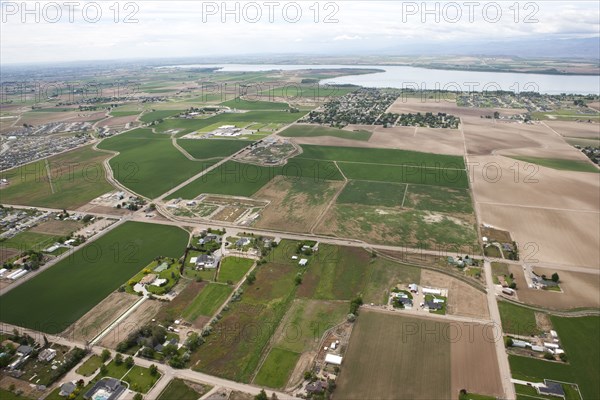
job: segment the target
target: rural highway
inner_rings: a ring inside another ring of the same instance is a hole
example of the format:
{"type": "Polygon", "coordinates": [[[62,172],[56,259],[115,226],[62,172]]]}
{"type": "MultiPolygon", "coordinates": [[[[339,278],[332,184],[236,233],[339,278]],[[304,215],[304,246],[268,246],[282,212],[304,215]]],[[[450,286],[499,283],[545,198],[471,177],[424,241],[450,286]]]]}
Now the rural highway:
{"type": "MultiPolygon", "coordinates": [[[[494,340],[500,372],[500,376],[506,399],[511,400],[516,399],[516,392],[513,384],[511,380],[512,378],[507,354],[504,345],[504,340],[494,340]]],[[[485,277],[487,285],[487,291],[486,295],[488,303],[488,307],[492,321],[501,329],[502,325],[499,309],[496,298],[496,293],[492,273],[491,262],[487,258],[484,262],[485,277]]]]}

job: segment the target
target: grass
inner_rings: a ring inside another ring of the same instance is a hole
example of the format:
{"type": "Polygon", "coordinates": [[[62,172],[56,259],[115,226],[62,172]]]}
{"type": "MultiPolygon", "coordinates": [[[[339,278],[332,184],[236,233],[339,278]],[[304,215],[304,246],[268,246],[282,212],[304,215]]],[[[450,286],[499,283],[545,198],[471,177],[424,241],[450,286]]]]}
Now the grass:
{"type": "Polygon", "coordinates": [[[88,359],[78,368],[76,372],[81,375],[88,377],[94,374],[100,367],[103,363],[101,357],[97,355],[93,355],[88,359]]]}
{"type": "Polygon", "coordinates": [[[301,354],[278,348],[272,348],[256,376],[254,383],[272,388],[281,388],[285,386],[301,354]]]}
{"type": "Polygon", "coordinates": [[[0,313],[1,321],[52,334],[60,333],[77,320],[156,257],[161,256],[178,258],[182,254],[188,241],[188,235],[184,230],[174,227],[136,222],[126,222],[110,231],[93,242],[88,244],[54,266],[22,284],[0,298],[0,313]]]}
{"type": "Polygon", "coordinates": [[[581,172],[586,172],[599,173],[600,169],[590,162],[581,160],[574,160],[550,158],[514,156],[510,156],[512,158],[529,163],[536,164],[541,166],[559,170],[563,170],[581,172]]]}
{"type": "Polygon", "coordinates": [[[333,162],[325,161],[325,162],[296,158],[291,159],[285,166],[270,167],[239,163],[234,161],[228,161],[170,195],[166,199],[173,199],[177,198],[192,199],[203,193],[243,196],[251,196],[277,175],[284,175],[293,183],[300,178],[308,178],[318,182],[325,180],[342,180],[343,178],[333,162]]]}
{"type": "Polygon", "coordinates": [[[196,159],[206,159],[218,157],[226,157],[237,152],[252,143],[251,141],[219,139],[180,139],[177,143],[196,159]]]}
{"type": "Polygon", "coordinates": [[[421,185],[408,185],[404,207],[420,210],[425,210],[437,212],[471,214],[474,212],[469,189],[449,188],[437,186],[421,185]]]}
{"type": "Polygon", "coordinates": [[[416,267],[411,266],[395,262],[382,258],[378,258],[373,260],[369,268],[369,276],[365,286],[362,291],[362,295],[364,303],[387,304],[389,292],[392,287],[400,283],[407,285],[411,283],[420,284],[421,269],[416,267]]]}
{"type": "Polygon", "coordinates": [[[10,184],[1,190],[2,203],[65,209],[75,209],[87,203],[97,197],[114,189],[105,179],[105,172],[102,162],[108,155],[94,151],[90,145],[46,159],[50,170],[50,181],[46,168],[46,160],[41,160],[0,173],[0,177],[9,180],[10,184]]]}
{"type": "Polygon", "coordinates": [[[340,194],[337,199],[337,203],[344,204],[355,204],[390,207],[397,207],[402,205],[403,200],[407,187],[405,184],[394,184],[379,182],[371,182],[365,181],[353,180],[348,182],[340,194]]]}
{"type": "Polygon", "coordinates": [[[221,103],[220,105],[241,110],[278,110],[283,111],[288,109],[289,107],[287,103],[279,102],[260,101],[254,100],[246,100],[238,98],[221,103]]]}
{"type": "Polygon", "coordinates": [[[143,393],[147,393],[155,384],[161,377],[160,373],[153,375],[151,374],[149,369],[136,365],[131,368],[128,373],[124,376],[123,380],[129,383],[131,389],[137,392],[143,393]]]}
{"type": "Polygon", "coordinates": [[[141,111],[111,111],[110,114],[111,116],[116,117],[123,117],[137,115],[141,113],[141,111]]]}
{"type": "Polygon", "coordinates": [[[183,379],[174,378],[163,391],[159,396],[157,400],[197,400],[212,389],[212,386],[193,383],[188,384],[183,379]],[[198,391],[191,386],[191,385],[202,389],[198,391]]]}
{"type": "Polygon", "coordinates": [[[328,136],[360,141],[368,141],[371,137],[373,133],[363,130],[355,130],[351,131],[317,125],[293,125],[278,134],[279,136],[286,137],[317,137],[328,136]]]}
{"type": "Polygon", "coordinates": [[[9,239],[0,243],[0,247],[19,249],[23,251],[31,249],[41,251],[53,244],[59,237],[51,235],[28,231],[20,233],[9,239]]]}
{"type": "Polygon", "coordinates": [[[234,284],[238,282],[243,278],[253,265],[255,261],[251,259],[235,257],[228,257],[223,259],[219,267],[218,280],[220,282],[226,283],[231,282],[234,284]]]}
{"type": "Polygon", "coordinates": [[[157,120],[167,118],[176,115],[180,114],[184,110],[155,110],[144,114],[140,119],[143,122],[150,123],[157,120]]]}
{"type": "Polygon", "coordinates": [[[212,317],[214,314],[232,292],[232,288],[226,285],[215,283],[210,283],[203,288],[193,301],[183,312],[182,317],[191,322],[198,318],[200,316],[205,316],[212,317]]]}
{"type": "Polygon", "coordinates": [[[503,332],[510,334],[514,334],[527,336],[539,334],[540,332],[535,319],[535,311],[522,307],[503,301],[499,301],[498,305],[502,322],[503,332]]]}
{"type": "Polygon", "coordinates": [[[22,395],[18,395],[14,393],[4,389],[0,388],[0,398],[3,400],[33,400],[30,398],[22,395]]]}
{"type": "Polygon", "coordinates": [[[122,379],[129,370],[130,368],[129,369],[123,361],[120,365],[116,364],[114,360],[113,360],[106,365],[107,369],[107,371],[104,376],[112,377],[118,379],[122,379]]]}
{"type": "Polygon", "coordinates": [[[155,198],[212,165],[216,161],[193,161],[188,159],[178,150],[172,144],[168,137],[153,133],[148,129],[139,129],[103,140],[98,147],[103,149],[121,152],[110,160],[110,165],[114,173],[115,178],[122,184],[137,193],[151,198],[155,198]]]}

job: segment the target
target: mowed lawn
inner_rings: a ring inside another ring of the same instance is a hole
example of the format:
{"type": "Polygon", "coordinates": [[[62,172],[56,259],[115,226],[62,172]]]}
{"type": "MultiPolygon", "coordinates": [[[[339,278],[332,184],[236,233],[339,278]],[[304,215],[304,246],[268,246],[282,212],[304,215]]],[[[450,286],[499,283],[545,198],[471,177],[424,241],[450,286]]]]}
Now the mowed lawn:
{"type": "Polygon", "coordinates": [[[218,157],[223,158],[231,155],[251,144],[253,141],[221,139],[179,139],[177,143],[196,159],[206,159],[218,157]]]}
{"type": "Polygon", "coordinates": [[[0,178],[8,179],[10,184],[0,190],[0,196],[3,204],[9,204],[46,207],[64,209],[75,209],[87,203],[97,197],[114,189],[105,179],[105,170],[102,163],[109,155],[93,150],[90,145],[75,150],[28,164],[0,173],[0,178]],[[51,171],[48,175],[47,167],[51,171]]]}
{"type": "Polygon", "coordinates": [[[582,395],[584,399],[600,399],[600,388],[598,384],[598,365],[600,365],[600,317],[588,317],[568,318],[551,316],[552,323],[557,332],[563,348],[568,356],[568,364],[548,362],[531,358],[515,356],[509,356],[509,360],[513,377],[533,381],[541,381],[545,379],[551,379],[578,384],[582,395]]]}
{"type": "Polygon", "coordinates": [[[345,354],[335,393],[336,398],[345,399],[410,399],[415,400],[448,399],[458,395],[451,393],[451,364],[450,341],[439,339],[443,337],[442,333],[449,325],[445,322],[380,313],[364,310],[360,314],[352,333],[349,346],[345,354]]]}
{"type": "Polygon", "coordinates": [[[272,388],[281,388],[285,387],[290,375],[294,368],[301,354],[276,347],[272,348],[256,376],[254,383],[262,386],[266,386],[272,388]]]}
{"type": "Polygon", "coordinates": [[[231,282],[235,284],[240,281],[251,268],[255,261],[251,259],[236,257],[227,257],[222,260],[219,268],[218,277],[218,281],[225,283],[231,282]]]}
{"type": "Polygon", "coordinates": [[[110,231],[98,239],[88,244],[65,259],[40,274],[0,297],[0,318],[4,322],[52,334],[60,333],[76,321],[103,299],[147,265],[156,257],[163,256],[176,258],[182,256],[188,241],[188,232],[176,227],[135,222],[127,222],[110,231]]]}
{"type": "Polygon", "coordinates": [[[352,131],[318,125],[298,124],[294,124],[283,131],[277,134],[283,137],[318,137],[327,136],[362,141],[368,141],[372,135],[372,133],[364,130],[356,130],[352,131]]]}
{"type": "Polygon", "coordinates": [[[212,317],[213,315],[232,292],[233,290],[230,286],[216,283],[210,283],[205,286],[192,302],[183,312],[182,316],[191,323],[200,316],[212,317]]]}
{"type": "Polygon", "coordinates": [[[214,164],[217,161],[191,161],[172,145],[168,135],[154,134],[148,129],[138,129],[130,132],[109,138],[100,143],[99,148],[119,152],[120,154],[112,158],[109,162],[115,177],[120,183],[137,193],[150,198],[155,198],[214,164]]]}
{"type": "Polygon", "coordinates": [[[163,391],[158,398],[158,400],[198,400],[202,396],[212,389],[212,386],[195,383],[187,382],[181,379],[174,378],[163,391]]]}

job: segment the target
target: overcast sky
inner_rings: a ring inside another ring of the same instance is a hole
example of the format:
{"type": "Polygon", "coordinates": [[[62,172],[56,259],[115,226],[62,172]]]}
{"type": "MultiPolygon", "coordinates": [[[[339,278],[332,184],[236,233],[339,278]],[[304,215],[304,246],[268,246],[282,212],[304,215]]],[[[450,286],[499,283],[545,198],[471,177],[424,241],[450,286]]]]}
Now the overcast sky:
{"type": "Polygon", "coordinates": [[[181,1],[115,1],[79,2],[77,6],[68,5],[69,0],[52,2],[27,2],[28,14],[20,2],[1,1],[2,15],[0,52],[2,64],[111,59],[220,56],[254,54],[309,53],[322,54],[375,53],[380,50],[401,49],[405,45],[440,43],[451,51],[456,43],[549,38],[572,38],[597,37],[600,30],[600,13],[597,1],[519,2],[518,13],[512,2],[465,1],[428,3],[426,14],[421,2],[380,1],[321,1],[287,1],[225,2],[230,13],[224,9],[224,2],[181,1]],[[130,24],[123,21],[128,14],[131,18],[130,24]],[[120,10],[115,23],[116,8],[120,10]]]}

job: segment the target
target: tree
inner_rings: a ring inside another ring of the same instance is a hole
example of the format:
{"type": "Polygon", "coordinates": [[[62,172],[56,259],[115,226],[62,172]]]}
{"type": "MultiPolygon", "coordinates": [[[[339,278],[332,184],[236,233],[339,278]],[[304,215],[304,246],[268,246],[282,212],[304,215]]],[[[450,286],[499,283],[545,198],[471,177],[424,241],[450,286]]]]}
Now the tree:
{"type": "Polygon", "coordinates": [[[108,369],[106,365],[102,364],[100,370],[100,374],[103,376],[107,375],[108,371],[108,369]]]}
{"type": "Polygon", "coordinates": [[[156,365],[154,364],[153,364],[149,367],[150,373],[152,376],[156,376],[158,373],[158,369],[156,365]]]}
{"type": "Polygon", "coordinates": [[[128,368],[132,368],[134,365],[134,361],[132,357],[130,356],[125,359],[125,364],[127,367],[128,368]]]}
{"type": "Polygon", "coordinates": [[[302,274],[300,273],[298,273],[295,277],[294,281],[295,285],[300,285],[302,282],[302,274]]]}
{"type": "Polygon", "coordinates": [[[356,319],[356,315],[353,313],[351,313],[347,315],[347,321],[350,322],[354,322],[356,319]]]}
{"type": "Polygon", "coordinates": [[[561,353],[559,356],[559,357],[561,361],[566,363],[568,360],[566,353],[561,353]]]}
{"type": "Polygon", "coordinates": [[[109,350],[108,349],[104,349],[101,354],[101,356],[100,356],[103,363],[107,361],[111,356],[111,354],[109,350]]]}
{"type": "Polygon", "coordinates": [[[254,399],[257,400],[268,400],[268,397],[264,389],[261,389],[260,393],[255,396],[254,399]]]}
{"type": "Polygon", "coordinates": [[[122,364],[123,362],[123,356],[119,353],[117,353],[114,360],[115,364],[116,365],[118,366],[122,364]]]}
{"type": "Polygon", "coordinates": [[[363,306],[363,301],[361,296],[359,296],[357,297],[351,301],[350,309],[350,313],[355,315],[358,313],[358,309],[359,309],[362,304],[363,306]]]}
{"type": "Polygon", "coordinates": [[[256,280],[256,276],[253,270],[251,273],[249,273],[246,279],[249,285],[253,284],[256,280]]]}
{"type": "Polygon", "coordinates": [[[553,360],[555,359],[553,355],[551,353],[547,352],[545,352],[544,355],[544,359],[549,360],[553,360]]]}
{"type": "Polygon", "coordinates": [[[136,393],[133,398],[135,400],[143,400],[143,396],[139,393],[136,393]]]}
{"type": "Polygon", "coordinates": [[[514,343],[513,344],[513,339],[509,337],[506,337],[505,340],[505,347],[512,347],[514,343]]]}
{"type": "Polygon", "coordinates": [[[509,288],[514,290],[517,287],[516,282],[514,282],[514,281],[510,283],[509,288]]]}
{"type": "Polygon", "coordinates": [[[558,272],[557,274],[556,272],[552,274],[551,279],[553,282],[558,283],[559,281],[559,277],[558,272]]]}

